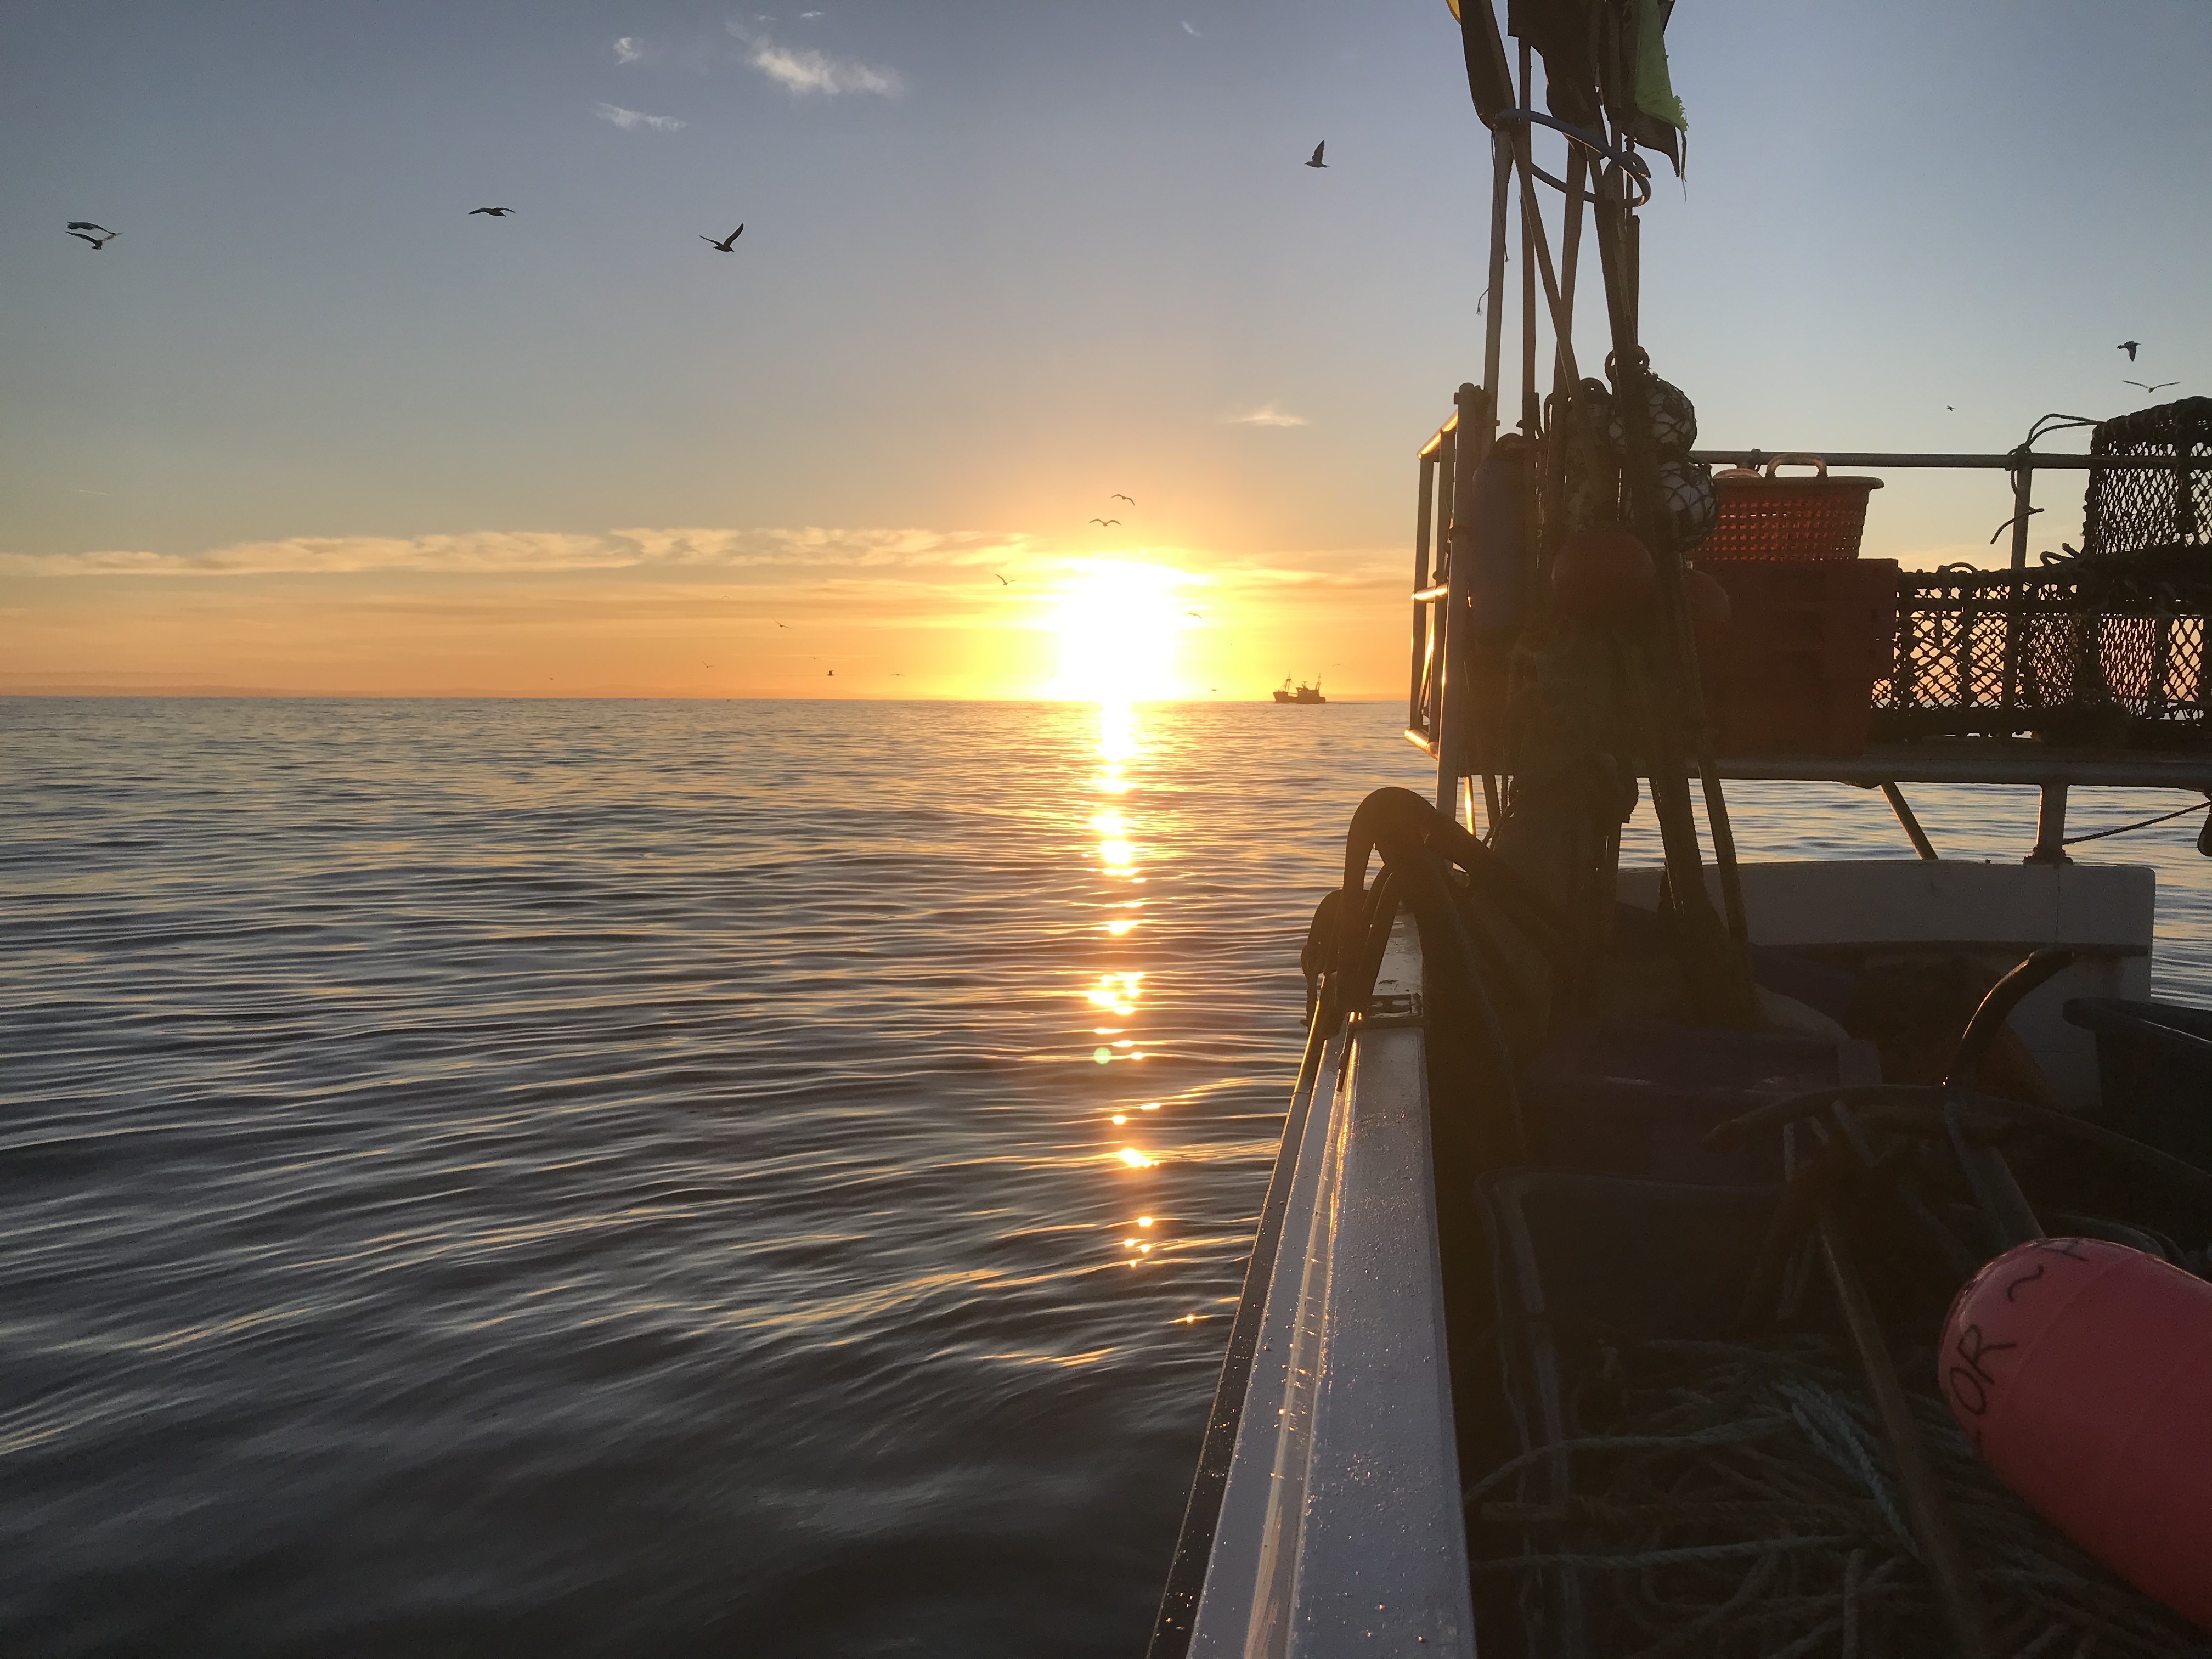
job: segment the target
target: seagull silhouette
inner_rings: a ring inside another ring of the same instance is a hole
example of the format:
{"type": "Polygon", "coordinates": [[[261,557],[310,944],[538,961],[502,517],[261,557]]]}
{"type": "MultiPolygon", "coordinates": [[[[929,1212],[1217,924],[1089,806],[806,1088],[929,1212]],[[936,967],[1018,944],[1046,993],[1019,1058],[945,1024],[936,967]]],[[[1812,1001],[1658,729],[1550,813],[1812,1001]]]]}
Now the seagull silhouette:
{"type": "Polygon", "coordinates": [[[1124,494],[1116,493],[1109,498],[1123,501],[1133,506],[1136,505],[1133,497],[1128,496],[1124,494]]]}
{"type": "Polygon", "coordinates": [[[2133,340],[2120,343],[2116,348],[2126,351],[2131,362],[2135,361],[2140,343],[2133,340]]]}
{"type": "Polygon", "coordinates": [[[835,670],[833,669],[827,671],[825,677],[835,677],[835,670]]]}
{"type": "Polygon", "coordinates": [[[1317,168],[1325,168],[1327,164],[1322,158],[1325,147],[1325,141],[1316,144],[1310,159],[1304,164],[1310,167],[1317,168]]]}
{"type": "Polygon", "coordinates": [[[1001,582],[1002,586],[1011,586],[1009,580],[998,573],[993,572],[994,576],[1001,582]]]}
{"type": "Polygon", "coordinates": [[[1117,519],[1107,519],[1094,517],[1090,522],[1104,526],[1118,526],[1121,521],[1117,519]]]}
{"type": "Polygon", "coordinates": [[[2149,394],[2154,395],[2157,390],[2179,383],[2177,380],[2152,384],[2148,384],[2124,379],[2124,384],[2139,387],[2149,394]]]}
{"type": "Polygon", "coordinates": [[[1194,611],[1188,611],[1182,614],[1194,618],[1202,619],[1201,614],[1194,611]]]}
{"type": "Polygon", "coordinates": [[[787,629],[787,625],[779,621],[775,621],[775,625],[780,629],[787,629]]]}
{"type": "Polygon", "coordinates": [[[733,251],[733,244],[742,234],[744,227],[742,223],[727,238],[719,241],[710,236],[702,234],[701,238],[718,251],[727,253],[733,251]]]}
{"type": "Polygon", "coordinates": [[[468,216],[481,215],[494,216],[505,216],[512,214],[516,210],[507,207],[483,207],[470,210],[468,216]]]}
{"type": "Polygon", "coordinates": [[[97,250],[104,246],[106,242],[113,240],[119,233],[108,230],[104,227],[85,222],[70,222],[67,234],[87,242],[97,250]],[[103,234],[96,236],[84,234],[88,230],[102,231],[103,234]]]}

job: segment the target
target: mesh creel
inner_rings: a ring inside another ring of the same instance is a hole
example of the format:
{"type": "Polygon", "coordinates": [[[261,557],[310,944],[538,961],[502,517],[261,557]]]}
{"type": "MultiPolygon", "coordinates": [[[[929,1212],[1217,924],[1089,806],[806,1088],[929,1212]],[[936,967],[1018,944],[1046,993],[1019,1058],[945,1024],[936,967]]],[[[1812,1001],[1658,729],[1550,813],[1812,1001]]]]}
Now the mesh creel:
{"type": "Polygon", "coordinates": [[[2149,470],[2091,469],[2085,501],[2083,553],[2096,557],[2167,549],[2212,548],[2212,398],[2197,397],[2137,411],[2096,426],[2090,446],[2093,457],[2204,457],[2203,469],[2149,470]]]}
{"type": "Polygon", "coordinates": [[[1878,741],[1929,736],[2036,732],[2059,742],[2167,748],[2205,747],[2212,736],[2207,720],[2206,637],[2212,582],[2177,570],[2171,556],[2119,559],[2100,568],[2085,559],[2022,574],[1954,568],[1902,575],[1890,672],[1874,685],[1874,732],[1878,741]]]}

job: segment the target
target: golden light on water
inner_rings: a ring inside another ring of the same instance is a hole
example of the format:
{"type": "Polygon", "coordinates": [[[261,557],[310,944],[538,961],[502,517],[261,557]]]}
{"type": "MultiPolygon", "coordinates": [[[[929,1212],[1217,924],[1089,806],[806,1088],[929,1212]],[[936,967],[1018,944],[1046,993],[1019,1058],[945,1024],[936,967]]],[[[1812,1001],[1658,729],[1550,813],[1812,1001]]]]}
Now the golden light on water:
{"type": "Polygon", "coordinates": [[[1088,994],[1088,1000],[1093,1004],[1108,1009],[1117,1016],[1127,1016],[1133,1013],[1140,982],[1144,976],[1141,972],[1103,975],[1098,984],[1088,994]]]}
{"type": "MultiPolygon", "coordinates": [[[[1129,775],[1142,757],[1140,716],[1130,702],[1115,697],[1099,704],[1097,744],[1098,770],[1090,782],[1095,802],[1079,809],[1079,823],[1094,836],[1092,876],[1109,884],[1096,902],[1105,912],[1099,927],[1111,943],[1108,963],[1128,963],[1127,939],[1137,924],[1132,915],[1145,901],[1105,896],[1143,884],[1141,825],[1135,803],[1142,799],[1129,775]]],[[[1127,1024],[1092,1026],[1092,1060],[1101,1066],[1145,1061],[1138,1012],[1146,975],[1141,968],[1117,966],[1100,973],[1085,992],[1090,1018],[1110,1018],[1127,1024]]],[[[1159,1161],[1146,1149],[1123,1145],[1104,1153],[1123,1173],[1154,1170],[1159,1161]]],[[[1157,1109],[1158,1103],[1115,1104],[1108,1108],[1111,1127],[1119,1130],[1130,1123],[1134,1112],[1157,1109]]],[[[1071,630],[1062,637],[1072,641],[1076,660],[1093,642],[1091,635],[1071,630]]],[[[1128,1266],[1151,1252],[1149,1242],[1130,1237],[1124,1247],[1136,1251],[1128,1266]]],[[[1099,639],[1111,633],[1111,607],[1099,639]]],[[[1152,1219],[1146,1216],[1138,1224],[1149,1230],[1152,1219]]]]}
{"type": "MultiPolygon", "coordinates": [[[[1089,561],[1075,565],[1073,577],[1060,594],[1048,623],[1058,642],[1058,669],[1048,690],[1050,696],[1112,704],[1180,698],[1189,694],[1177,674],[1176,641],[1187,617],[1176,590],[1194,581],[1188,574],[1169,567],[1130,562],[1089,561]]],[[[1107,752],[1109,761],[1123,758],[1107,752]]]]}

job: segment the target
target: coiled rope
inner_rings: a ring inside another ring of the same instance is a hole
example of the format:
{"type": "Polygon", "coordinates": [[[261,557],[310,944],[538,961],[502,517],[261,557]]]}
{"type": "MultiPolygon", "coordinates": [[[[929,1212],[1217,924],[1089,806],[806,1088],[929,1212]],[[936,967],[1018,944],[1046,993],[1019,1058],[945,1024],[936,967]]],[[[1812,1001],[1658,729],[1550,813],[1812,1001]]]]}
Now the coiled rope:
{"type": "MultiPolygon", "coordinates": [[[[1847,1355],[1825,1334],[1790,1333],[1749,1341],[1577,1339],[1564,1387],[1572,1439],[1530,1450],[1493,1470],[1468,1491],[1470,1541],[1478,1580],[1499,1573],[1570,1575],[1581,1580],[1591,1650],[1620,1659],[1887,1659],[1946,1651],[1935,1595],[1900,1514],[1875,1419],[1847,1355]],[[1573,1471],[1572,1495],[1551,1502],[1507,1501],[1490,1495],[1545,1461],[1565,1458],[1573,1471]]],[[[1915,1394],[1911,1404],[1957,1514],[2006,1659],[2206,1659],[2212,1643],[2119,1582],[1997,1484],[1934,1396],[1915,1394]]]]}

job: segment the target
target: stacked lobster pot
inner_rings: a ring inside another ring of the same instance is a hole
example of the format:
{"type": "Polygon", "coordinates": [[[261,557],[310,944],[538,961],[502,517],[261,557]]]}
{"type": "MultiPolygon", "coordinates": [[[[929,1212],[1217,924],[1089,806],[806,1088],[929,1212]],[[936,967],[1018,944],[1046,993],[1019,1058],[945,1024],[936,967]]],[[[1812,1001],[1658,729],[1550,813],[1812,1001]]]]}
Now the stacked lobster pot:
{"type": "Polygon", "coordinates": [[[2212,398],[2192,398],[2100,422],[2092,434],[2092,457],[2179,463],[2169,467],[2092,466],[2084,502],[2082,544],[2045,552],[2037,564],[1994,571],[1960,563],[1903,578],[1893,672],[1877,690],[1873,732],[1881,739],[2029,733],[2058,743],[2143,749],[2198,749],[2209,734],[2205,652],[2208,616],[2212,616],[2212,398]]]}

